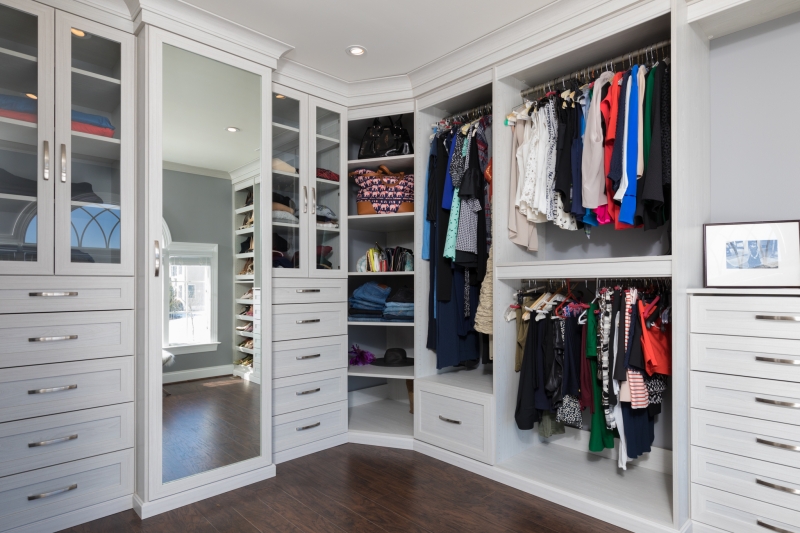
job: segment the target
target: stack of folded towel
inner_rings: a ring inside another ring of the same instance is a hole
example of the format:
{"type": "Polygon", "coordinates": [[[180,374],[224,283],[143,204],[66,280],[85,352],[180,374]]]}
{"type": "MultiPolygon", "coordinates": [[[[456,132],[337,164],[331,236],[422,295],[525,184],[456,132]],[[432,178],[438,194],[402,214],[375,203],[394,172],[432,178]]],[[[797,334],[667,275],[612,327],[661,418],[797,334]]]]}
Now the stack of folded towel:
{"type": "Polygon", "coordinates": [[[391,291],[390,287],[371,281],[359,287],[354,291],[352,296],[349,300],[349,316],[352,321],[382,321],[386,301],[391,291]]]}
{"type": "MultiPolygon", "coordinates": [[[[0,116],[22,121],[37,123],[37,101],[27,97],[0,94],[0,116]]],[[[71,130],[106,137],[114,137],[115,128],[106,117],[73,110],[71,117],[71,130]]]]}
{"type": "Polygon", "coordinates": [[[383,316],[384,320],[397,321],[413,321],[414,315],[414,292],[412,288],[406,287],[402,287],[396,291],[388,298],[384,309],[383,316]]]}

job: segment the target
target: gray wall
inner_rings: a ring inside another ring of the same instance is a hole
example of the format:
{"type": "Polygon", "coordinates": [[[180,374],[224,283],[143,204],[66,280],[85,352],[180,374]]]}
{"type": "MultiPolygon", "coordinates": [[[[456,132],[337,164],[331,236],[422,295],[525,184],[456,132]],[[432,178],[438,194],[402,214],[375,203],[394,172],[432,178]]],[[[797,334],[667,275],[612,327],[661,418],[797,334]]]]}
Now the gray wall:
{"type": "Polygon", "coordinates": [[[800,188],[800,136],[798,132],[800,109],[794,98],[800,79],[796,51],[800,49],[800,12],[711,41],[710,57],[711,93],[711,175],[710,222],[740,222],[795,219],[800,218],[797,199],[800,188]]]}
{"type": "Polygon", "coordinates": [[[219,297],[218,318],[218,351],[176,355],[176,361],[172,366],[165,368],[165,372],[170,372],[231,364],[233,360],[233,334],[232,329],[234,308],[232,275],[233,265],[233,252],[232,227],[233,223],[232,200],[233,189],[230,181],[222,179],[173,171],[163,170],[163,216],[170,230],[173,241],[182,242],[214,243],[218,244],[218,293],[219,297]]]}

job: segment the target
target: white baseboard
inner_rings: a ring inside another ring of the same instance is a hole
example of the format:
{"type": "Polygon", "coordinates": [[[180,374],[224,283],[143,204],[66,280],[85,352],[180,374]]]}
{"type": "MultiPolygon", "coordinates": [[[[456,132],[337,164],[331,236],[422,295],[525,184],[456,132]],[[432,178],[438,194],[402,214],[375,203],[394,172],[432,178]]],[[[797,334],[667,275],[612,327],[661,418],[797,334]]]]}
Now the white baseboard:
{"type": "Polygon", "coordinates": [[[680,533],[725,533],[720,530],[714,528],[704,529],[698,529],[698,526],[703,526],[703,524],[695,523],[688,519],[682,528],[681,527],[680,533]]]}
{"type": "Polygon", "coordinates": [[[348,443],[348,433],[343,433],[331,437],[286,450],[279,452],[273,454],[273,463],[277,465],[288,461],[330,448],[348,443]]]}
{"type": "Polygon", "coordinates": [[[211,367],[207,367],[189,370],[170,372],[164,372],[162,375],[162,383],[166,384],[194,380],[229,375],[233,375],[233,364],[211,367]]]}
{"type": "Polygon", "coordinates": [[[149,502],[144,502],[136,495],[134,496],[133,507],[136,512],[143,520],[162,513],[178,508],[273,477],[277,474],[275,464],[202,486],[149,502]]]}
{"type": "Polygon", "coordinates": [[[413,436],[405,436],[358,431],[348,431],[348,443],[360,444],[410,450],[414,449],[414,440],[413,436]]]}
{"type": "Polygon", "coordinates": [[[385,384],[349,392],[348,393],[348,407],[351,408],[389,398],[390,394],[389,383],[385,384]]]}
{"type": "Polygon", "coordinates": [[[133,506],[132,496],[125,496],[73,511],[36,522],[7,531],[6,533],[51,533],[71,528],[78,525],[131,509],[133,506]]]}

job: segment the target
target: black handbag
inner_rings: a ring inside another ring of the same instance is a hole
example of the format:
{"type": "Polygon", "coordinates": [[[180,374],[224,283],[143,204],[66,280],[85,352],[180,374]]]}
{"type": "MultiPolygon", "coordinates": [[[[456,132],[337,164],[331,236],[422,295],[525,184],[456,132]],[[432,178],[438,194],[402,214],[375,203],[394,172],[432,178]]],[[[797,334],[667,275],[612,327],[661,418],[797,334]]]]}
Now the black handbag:
{"type": "Polygon", "coordinates": [[[389,116],[390,126],[384,126],[379,118],[374,119],[372,126],[368,127],[362,139],[359,151],[358,159],[367,159],[412,154],[413,152],[413,146],[408,131],[402,127],[402,114],[396,125],[389,116]]]}

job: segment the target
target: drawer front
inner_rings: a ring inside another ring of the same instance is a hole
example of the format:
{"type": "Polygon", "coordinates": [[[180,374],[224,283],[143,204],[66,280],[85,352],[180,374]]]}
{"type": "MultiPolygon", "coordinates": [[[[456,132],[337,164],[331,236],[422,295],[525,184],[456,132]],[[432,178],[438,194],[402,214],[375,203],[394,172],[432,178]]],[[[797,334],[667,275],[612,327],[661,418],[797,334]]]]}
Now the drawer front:
{"type": "Polygon", "coordinates": [[[348,298],[347,291],[347,279],[307,279],[273,278],[272,290],[273,304],[292,304],[346,302],[348,298]]]}
{"type": "Polygon", "coordinates": [[[3,341],[0,345],[0,367],[22,366],[132,355],[134,351],[134,311],[107,311],[103,312],[55,313],[24,315],[0,315],[0,337],[3,341]]]}
{"type": "Polygon", "coordinates": [[[754,337],[793,339],[800,339],[800,298],[778,297],[751,297],[691,296],[691,333],[700,333],[754,337]]]}
{"type": "Polygon", "coordinates": [[[14,368],[0,371],[0,422],[60,413],[133,401],[134,397],[133,366],[133,357],[118,357],[109,359],[14,368]]]}
{"type": "Polygon", "coordinates": [[[134,306],[134,277],[94,277],[90,279],[78,277],[60,276],[41,277],[37,276],[5,276],[0,279],[0,314],[11,313],[32,313],[78,311],[123,310],[132,310],[134,306]]]}
{"type": "Polygon", "coordinates": [[[796,468],[800,468],[800,427],[796,426],[720,413],[715,413],[696,409],[692,409],[691,417],[692,421],[691,439],[693,445],[796,468]]]}
{"type": "Polygon", "coordinates": [[[692,446],[692,482],[720,490],[723,490],[768,503],[785,507],[800,509],[800,469],[790,468],[771,463],[692,446]]]}
{"type": "Polygon", "coordinates": [[[340,303],[304,304],[298,305],[274,305],[272,310],[273,340],[279,341],[341,335],[347,334],[347,305],[345,301],[340,303]]]}
{"type": "Polygon", "coordinates": [[[797,510],[774,505],[727,492],[699,485],[693,484],[691,489],[692,499],[692,520],[704,523],[730,532],[741,533],[800,533],[800,514],[797,510]]]}
{"type": "Polygon", "coordinates": [[[273,343],[272,359],[273,363],[273,377],[278,378],[348,367],[348,336],[336,336],[301,340],[278,342],[273,343]]]}
{"type": "Polygon", "coordinates": [[[708,410],[772,421],[800,425],[800,384],[794,383],[736,376],[731,376],[701,372],[692,372],[691,378],[692,400],[692,407],[708,410]]]}
{"type": "Polygon", "coordinates": [[[331,404],[277,416],[273,417],[273,453],[279,452],[347,432],[347,401],[331,404]]]}
{"type": "Polygon", "coordinates": [[[0,424],[0,477],[134,447],[134,413],[133,402],[111,406],[0,424]]]}
{"type": "Polygon", "coordinates": [[[0,479],[0,531],[6,531],[30,523],[127,495],[133,493],[133,449],[121,451],[11,476],[0,479]],[[34,496],[41,496],[34,499],[29,499],[34,496]]]}
{"type": "Polygon", "coordinates": [[[347,369],[339,369],[324,372],[283,378],[274,380],[272,388],[273,402],[273,415],[279,415],[323,405],[347,400],[347,369]]]}
{"type": "Polygon", "coordinates": [[[704,371],[784,381],[800,382],[800,342],[792,340],[692,334],[691,339],[691,355],[692,369],[704,371]]]}
{"type": "Polygon", "coordinates": [[[488,406],[482,403],[449,397],[441,394],[425,390],[419,390],[417,403],[419,411],[417,419],[418,429],[415,433],[415,437],[423,441],[484,462],[490,462],[489,452],[488,419],[488,406]]]}

